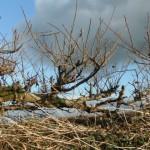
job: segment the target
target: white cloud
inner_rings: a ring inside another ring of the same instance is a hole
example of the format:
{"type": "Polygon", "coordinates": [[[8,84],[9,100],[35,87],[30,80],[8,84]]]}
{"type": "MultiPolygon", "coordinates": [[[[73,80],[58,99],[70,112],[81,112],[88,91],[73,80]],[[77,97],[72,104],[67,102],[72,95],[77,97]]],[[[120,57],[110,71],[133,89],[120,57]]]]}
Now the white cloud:
{"type": "MultiPolygon", "coordinates": [[[[104,0],[78,0],[78,14],[77,21],[80,26],[84,26],[88,22],[90,18],[97,21],[99,17],[101,17],[108,21],[113,11],[114,7],[116,7],[116,10],[112,24],[113,24],[118,27],[119,25],[120,27],[120,22],[123,22],[123,16],[126,16],[131,27],[139,29],[140,28],[142,29],[144,25],[147,13],[150,12],[150,0],[104,0]]],[[[49,22],[59,25],[64,24],[70,24],[72,20],[74,14],[75,8],[75,1],[77,0],[35,0],[36,10],[36,15],[34,18],[35,22],[39,24],[40,23],[44,25],[45,24],[46,25],[48,21],[49,22]]],[[[39,28],[40,30],[40,25],[39,28]]]]}
{"type": "MultiPolygon", "coordinates": [[[[99,18],[100,17],[101,17],[107,22],[109,21],[110,17],[111,16],[114,9],[116,6],[116,10],[113,18],[112,23],[113,28],[118,30],[119,31],[125,30],[124,29],[124,23],[123,16],[126,16],[132,33],[135,41],[136,43],[141,44],[144,36],[144,30],[146,23],[146,17],[147,13],[150,13],[150,0],[78,0],[78,10],[77,15],[76,26],[79,31],[81,27],[86,28],[88,25],[90,19],[92,19],[94,24],[96,25],[99,18]]],[[[48,22],[52,23],[58,26],[60,26],[63,24],[67,26],[70,26],[72,22],[74,16],[75,8],[75,4],[76,0],[35,0],[36,11],[36,15],[32,18],[33,22],[32,23],[35,31],[51,30],[49,24],[48,26],[48,22]]]]}

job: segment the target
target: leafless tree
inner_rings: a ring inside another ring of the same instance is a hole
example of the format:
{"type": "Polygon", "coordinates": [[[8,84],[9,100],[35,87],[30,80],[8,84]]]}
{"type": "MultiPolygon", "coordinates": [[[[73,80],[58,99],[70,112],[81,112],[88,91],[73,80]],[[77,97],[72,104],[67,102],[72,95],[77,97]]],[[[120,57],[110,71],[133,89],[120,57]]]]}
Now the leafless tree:
{"type": "Polygon", "coordinates": [[[115,52],[117,48],[118,44],[118,40],[114,40],[116,41],[110,43],[104,36],[106,32],[101,30],[101,23],[97,30],[95,34],[94,38],[92,42],[89,38],[91,27],[91,20],[87,31],[85,36],[83,32],[80,32],[79,36],[74,36],[73,31],[74,25],[72,26],[71,31],[67,31],[69,30],[64,26],[63,25],[64,31],[62,31],[57,27],[53,25],[50,26],[56,29],[57,34],[50,35],[53,42],[50,47],[50,43],[49,45],[47,41],[44,42],[40,40],[36,41],[39,47],[42,49],[53,64],[56,71],[56,78],[52,76],[54,82],[53,83],[51,87],[51,93],[52,95],[60,92],[68,92],[75,89],[76,88],[85,83],[95,76],[102,68],[104,68],[111,58],[115,52]]]}
{"type": "Polygon", "coordinates": [[[17,94],[20,88],[19,82],[14,82],[13,80],[12,86],[12,90],[8,85],[10,85],[10,83],[9,79],[7,83],[8,76],[11,76],[12,78],[12,75],[15,71],[16,65],[17,67],[17,63],[16,61],[13,57],[13,55],[20,51],[23,46],[24,45],[19,43],[21,43],[21,35],[16,31],[18,30],[14,30],[13,34],[12,35],[12,39],[9,43],[6,39],[5,36],[1,35],[3,34],[1,32],[0,55],[0,71],[1,83],[0,88],[4,89],[3,88],[3,86],[5,87],[3,92],[6,93],[12,91],[14,94],[14,99],[18,98],[17,97],[17,94]],[[8,89],[7,90],[7,85],[8,87],[8,89]],[[6,75],[6,79],[5,77],[6,75]]]}
{"type": "Polygon", "coordinates": [[[103,73],[99,72],[103,75],[98,74],[94,76],[94,77],[87,82],[87,85],[89,86],[85,86],[85,89],[89,95],[89,97],[91,97],[95,99],[98,99],[102,97],[109,97],[113,94],[117,95],[118,93],[118,89],[121,83],[119,82],[123,79],[122,78],[126,72],[133,71],[128,69],[129,62],[126,62],[126,64],[122,65],[119,67],[116,65],[108,65],[108,67],[104,67],[106,68],[102,70],[104,70],[103,73]]]}
{"type": "MultiPolygon", "coordinates": [[[[95,35],[91,37],[91,30],[93,30],[92,21],[90,20],[88,28],[85,32],[82,28],[77,36],[75,28],[77,18],[77,2],[76,0],[75,14],[73,18],[72,24],[70,29],[66,28],[66,26],[62,24],[62,29],[53,24],[49,23],[50,27],[50,31],[54,31],[47,34],[33,32],[31,23],[28,20],[23,10],[23,12],[27,28],[30,35],[35,44],[35,48],[37,48],[43,52],[49,59],[49,61],[53,64],[55,71],[55,75],[50,77],[51,91],[51,96],[61,92],[65,93],[73,90],[83,84],[87,82],[92,78],[102,69],[106,66],[118,47],[118,38],[110,41],[106,38],[107,30],[108,32],[108,27],[103,29],[103,20],[100,19],[98,28],[95,31],[95,35]],[[46,36],[46,41],[45,39],[46,36]]],[[[110,24],[112,16],[109,23],[110,24]]]]}
{"type": "Polygon", "coordinates": [[[135,99],[140,99],[143,97],[143,93],[146,89],[150,88],[150,80],[149,76],[150,70],[150,18],[148,14],[147,16],[147,24],[145,30],[143,46],[139,47],[137,47],[134,43],[133,36],[130,30],[130,23],[129,25],[126,17],[124,17],[125,24],[129,38],[129,42],[119,33],[113,30],[109,25],[105,24],[109,29],[112,33],[113,31],[114,35],[116,35],[121,42],[120,45],[127,49],[130,53],[132,55],[133,55],[132,59],[134,63],[136,72],[135,75],[134,81],[131,83],[129,83],[133,86],[134,90],[133,94],[134,94],[135,99]]]}
{"type": "Polygon", "coordinates": [[[22,48],[23,44],[19,44],[21,43],[20,38],[21,40],[20,34],[16,31],[18,30],[14,30],[12,37],[12,41],[10,42],[7,41],[5,37],[1,34],[1,36],[2,40],[1,38],[2,43],[1,41],[0,54],[0,76],[2,76],[6,74],[11,74],[14,70],[16,65],[16,61],[11,58],[12,54],[17,52],[22,48]]]}

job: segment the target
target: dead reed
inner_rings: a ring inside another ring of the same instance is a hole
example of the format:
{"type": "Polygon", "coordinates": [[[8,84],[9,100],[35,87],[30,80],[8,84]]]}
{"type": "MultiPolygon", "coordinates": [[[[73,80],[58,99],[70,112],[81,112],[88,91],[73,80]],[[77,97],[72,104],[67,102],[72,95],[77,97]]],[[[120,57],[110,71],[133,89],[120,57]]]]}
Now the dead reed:
{"type": "MultiPolygon", "coordinates": [[[[57,119],[52,117],[41,119],[34,119],[28,120],[21,122],[14,122],[10,124],[0,124],[0,149],[5,150],[28,150],[32,149],[37,150],[51,150],[49,149],[56,150],[86,150],[113,149],[133,149],[146,150],[150,149],[150,116],[147,112],[147,115],[140,116],[136,115],[132,117],[128,114],[126,117],[122,115],[111,115],[114,117],[99,118],[101,117],[93,118],[88,118],[84,117],[84,118],[78,117],[80,118],[66,119],[57,119]]],[[[146,110],[149,111],[149,108],[146,110]]]]}

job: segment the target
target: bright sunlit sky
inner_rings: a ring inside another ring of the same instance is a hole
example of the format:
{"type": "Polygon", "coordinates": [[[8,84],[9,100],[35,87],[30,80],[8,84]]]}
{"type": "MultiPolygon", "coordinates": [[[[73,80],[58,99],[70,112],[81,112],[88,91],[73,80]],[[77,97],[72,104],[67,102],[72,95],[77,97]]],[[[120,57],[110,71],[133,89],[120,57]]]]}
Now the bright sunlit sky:
{"type": "MultiPolygon", "coordinates": [[[[24,21],[23,15],[21,10],[21,6],[23,8],[28,18],[32,20],[34,30],[41,31],[47,29],[47,24],[48,22],[59,25],[65,24],[66,25],[70,24],[72,21],[75,9],[75,0],[1,0],[0,3],[0,32],[4,34],[7,37],[11,36],[12,28],[13,29],[24,21]]],[[[116,7],[114,15],[111,26],[120,31],[124,30],[124,25],[123,16],[126,16],[128,20],[130,29],[131,29],[134,41],[139,45],[143,42],[144,32],[145,27],[146,23],[147,14],[150,13],[150,0],[78,0],[77,26],[82,27],[87,27],[90,19],[92,19],[95,26],[99,17],[101,17],[107,22],[108,22],[113,11],[116,7]]],[[[116,58],[119,64],[126,57],[126,53],[125,55],[119,55],[116,58]]]]}

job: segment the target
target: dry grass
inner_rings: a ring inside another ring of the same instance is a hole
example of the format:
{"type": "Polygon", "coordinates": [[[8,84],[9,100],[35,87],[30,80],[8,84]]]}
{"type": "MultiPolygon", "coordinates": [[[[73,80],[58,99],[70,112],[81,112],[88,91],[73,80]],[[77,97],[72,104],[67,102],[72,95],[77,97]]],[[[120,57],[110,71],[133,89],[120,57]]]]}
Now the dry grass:
{"type": "Polygon", "coordinates": [[[116,149],[137,149],[146,150],[150,149],[150,116],[149,114],[141,116],[136,116],[132,117],[128,114],[126,117],[122,115],[118,116],[113,114],[113,118],[109,116],[105,118],[96,117],[98,118],[83,118],[63,119],[47,118],[43,119],[27,120],[19,123],[15,122],[11,124],[0,124],[0,149],[5,150],[51,150],[79,150],[79,149],[83,150],[116,149]]]}

